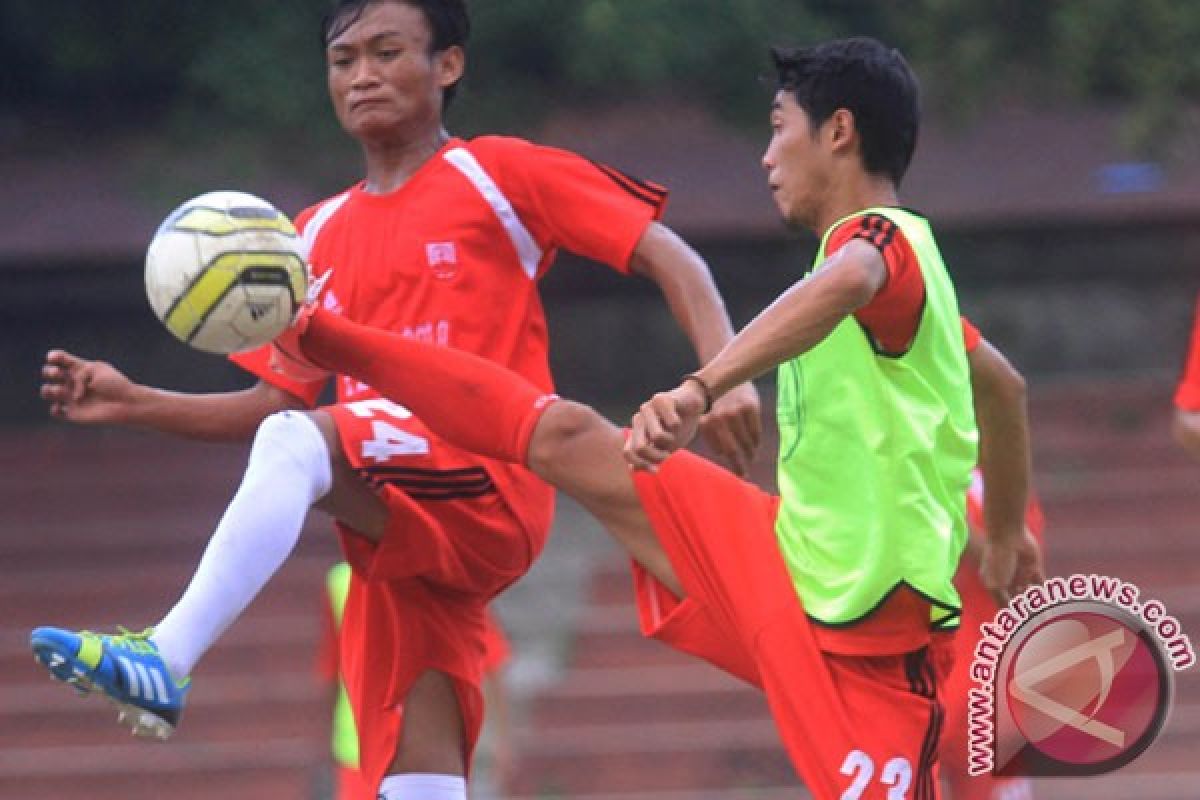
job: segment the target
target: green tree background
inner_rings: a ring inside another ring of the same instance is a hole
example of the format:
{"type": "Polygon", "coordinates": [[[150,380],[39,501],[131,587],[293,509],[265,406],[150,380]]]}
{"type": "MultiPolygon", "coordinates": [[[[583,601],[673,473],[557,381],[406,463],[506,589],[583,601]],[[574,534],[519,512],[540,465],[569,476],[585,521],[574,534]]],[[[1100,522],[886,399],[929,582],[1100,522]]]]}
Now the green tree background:
{"type": "MultiPolygon", "coordinates": [[[[584,0],[474,0],[470,66],[462,100],[451,116],[455,130],[530,133],[552,110],[603,107],[636,98],[679,97],[705,106],[734,125],[761,126],[764,91],[757,80],[767,69],[765,43],[809,43],[832,35],[871,34],[895,44],[908,54],[922,77],[926,103],[947,118],[968,120],[992,102],[1013,100],[1031,104],[1106,103],[1125,108],[1128,144],[1150,155],[1170,157],[1195,129],[1200,87],[1200,3],[1182,0],[584,0]]],[[[326,101],[318,27],[329,0],[207,0],[203,3],[150,0],[54,0],[0,0],[0,130],[20,146],[44,146],[47,121],[76,135],[141,132],[170,143],[218,142],[224,147],[243,145],[257,154],[322,149],[339,138],[326,101]]]]}

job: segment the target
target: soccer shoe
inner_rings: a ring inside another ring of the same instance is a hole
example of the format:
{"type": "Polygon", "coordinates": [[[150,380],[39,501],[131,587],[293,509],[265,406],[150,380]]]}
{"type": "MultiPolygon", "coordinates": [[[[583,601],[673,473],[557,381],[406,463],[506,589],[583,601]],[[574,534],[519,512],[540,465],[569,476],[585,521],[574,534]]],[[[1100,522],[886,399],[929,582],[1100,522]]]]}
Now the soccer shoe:
{"type": "Polygon", "coordinates": [[[319,277],[311,281],[305,302],[296,313],[290,326],[271,343],[269,366],[272,370],[290,379],[302,382],[309,382],[326,379],[331,375],[330,371],[313,364],[304,356],[299,340],[307,328],[310,319],[318,305],[318,299],[332,273],[331,269],[319,277]]]}
{"type": "Polygon", "coordinates": [[[36,659],[57,679],[72,685],[83,694],[102,691],[119,709],[119,723],[131,725],[133,735],[164,740],[168,739],[178,723],[190,685],[189,679],[176,683],[171,677],[154,644],[149,639],[152,629],[137,634],[125,631],[115,635],[102,635],[84,631],[76,632],[50,627],[39,627],[32,632],[30,642],[36,659]]]}

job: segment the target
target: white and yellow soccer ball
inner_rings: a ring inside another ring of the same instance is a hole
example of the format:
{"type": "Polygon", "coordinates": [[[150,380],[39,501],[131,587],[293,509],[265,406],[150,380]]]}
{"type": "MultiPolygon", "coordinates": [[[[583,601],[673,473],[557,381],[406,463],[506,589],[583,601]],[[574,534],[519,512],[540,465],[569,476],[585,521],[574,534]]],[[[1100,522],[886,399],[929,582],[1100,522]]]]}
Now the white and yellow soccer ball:
{"type": "Polygon", "coordinates": [[[253,195],[233,190],[204,193],[182,204],[166,218],[149,244],[145,265],[145,285],[151,307],[170,332],[181,341],[202,351],[225,354],[253,349],[269,342],[285,330],[305,298],[308,277],[302,243],[291,221],[269,203],[253,195]]]}

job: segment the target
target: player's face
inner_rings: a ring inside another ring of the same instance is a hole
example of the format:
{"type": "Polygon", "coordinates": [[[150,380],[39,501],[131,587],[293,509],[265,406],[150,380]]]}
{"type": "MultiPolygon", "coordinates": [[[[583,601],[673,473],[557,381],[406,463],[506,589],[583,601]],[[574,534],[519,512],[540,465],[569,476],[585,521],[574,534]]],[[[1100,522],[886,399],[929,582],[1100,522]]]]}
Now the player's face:
{"type": "Polygon", "coordinates": [[[453,47],[438,53],[430,53],[431,31],[421,10],[403,3],[384,0],[367,6],[361,17],[330,42],[327,48],[327,69],[328,85],[335,112],[343,127],[359,141],[404,139],[422,136],[431,128],[441,129],[442,90],[461,76],[463,64],[461,48],[453,47]]]}
{"type": "Polygon", "coordinates": [[[819,130],[814,130],[810,117],[797,103],[790,92],[779,91],[773,103],[770,118],[772,135],[762,161],[774,200],[785,221],[792,225],[815,228],[820,203],[829,181],[828,154],[823,146],[819,130]]]}

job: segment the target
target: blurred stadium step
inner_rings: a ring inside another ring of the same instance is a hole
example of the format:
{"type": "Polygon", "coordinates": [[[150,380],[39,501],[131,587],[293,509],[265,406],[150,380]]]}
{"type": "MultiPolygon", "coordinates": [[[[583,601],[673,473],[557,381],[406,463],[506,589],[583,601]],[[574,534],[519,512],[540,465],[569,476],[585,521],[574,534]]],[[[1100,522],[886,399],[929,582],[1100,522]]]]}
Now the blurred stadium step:
{"type": "Polygon", "coordinates": [[[136,742],[132,743],[47,747],[7,747],[0,750],[0,784],[5,798],[48,798],[84,797],[100,800],[116,800],[123,797],[199,800],[206,798],[302,798],[310,795],[308,770],[314,761],[313,742],[307,738],[253,736],[224,742],[153,744],[136,742]]]}
{"type": "Polygon", "coordinates": [[[6,569],[0,593],[0,800],[48,800],[84,796],[97,800],[310,798],[328,760],[329,698],[314,674],[324,572],[338,556],[335,539],[325,520],[315,514],[292,559],[201,663],[180,728],[167,744],[135,739],[116,722],[116,710],[100,696],[82,697],[50,679],[29,653],[29,630],[40,623],[111,631],[118,623],[140,628],[160,618],[181,593],[244,468],[245,446],[164,445],[164,438],[55,427],[31,432],[6,431],[0,462],[6,478],[0,489],[0,561],[6,569]]]}

